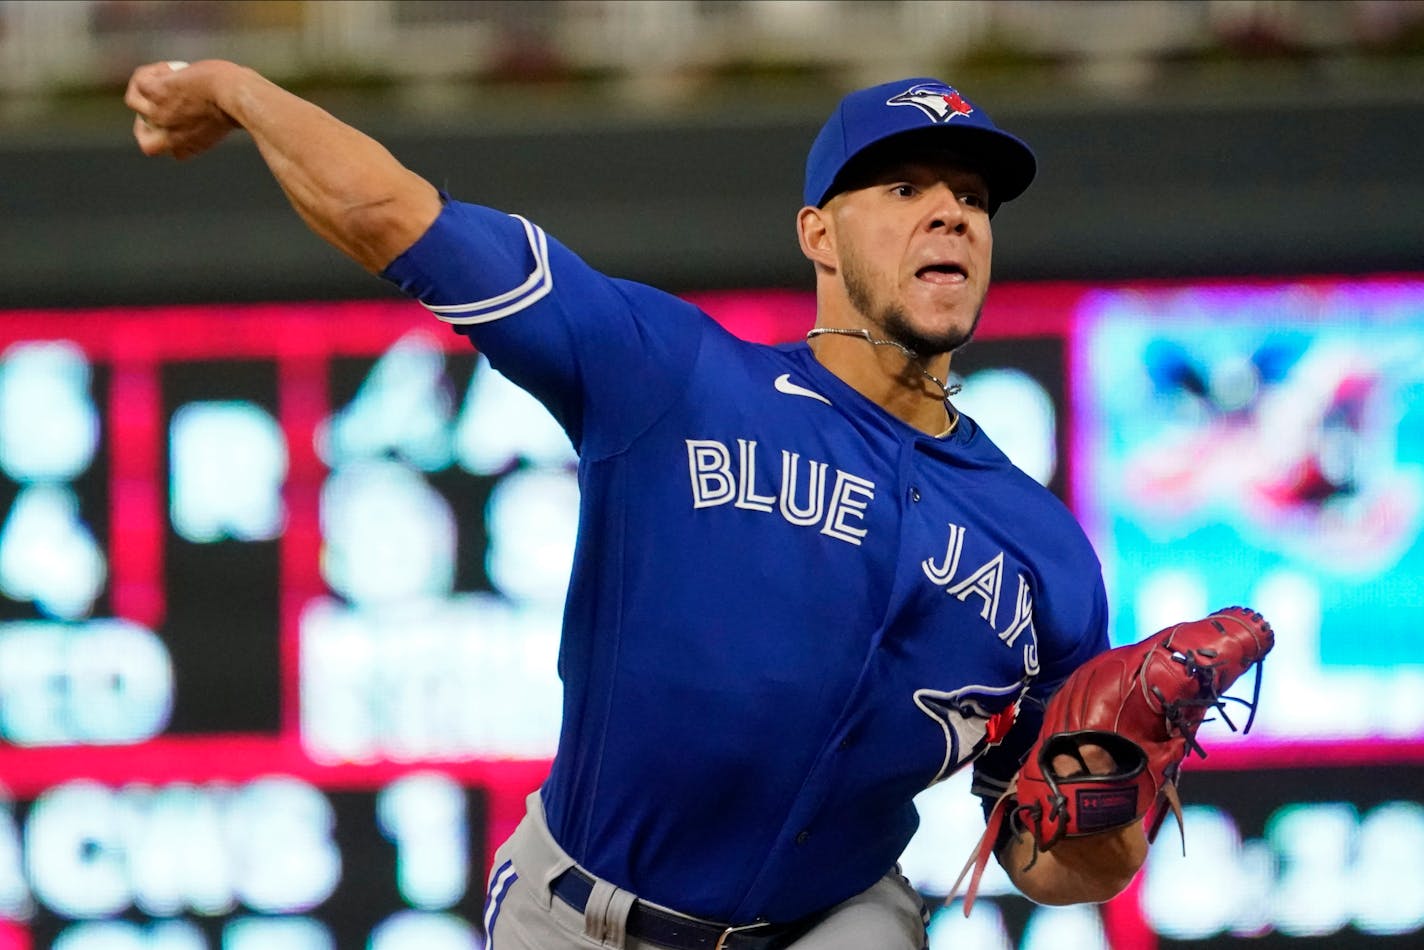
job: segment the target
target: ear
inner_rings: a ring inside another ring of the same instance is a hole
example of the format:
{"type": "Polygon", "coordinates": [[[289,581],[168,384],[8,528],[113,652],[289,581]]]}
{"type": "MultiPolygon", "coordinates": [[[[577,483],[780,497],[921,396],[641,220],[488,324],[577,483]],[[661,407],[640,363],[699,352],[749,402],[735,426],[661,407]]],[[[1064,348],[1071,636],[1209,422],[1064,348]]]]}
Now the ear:
{"type": "Polygon", "coordinates": [[[799,243],[804,256],[815,264],[834,270],[838,263],[835,247],[834,222],[827,209],[808,206],[802,208],[796,219],[799,243]]]}

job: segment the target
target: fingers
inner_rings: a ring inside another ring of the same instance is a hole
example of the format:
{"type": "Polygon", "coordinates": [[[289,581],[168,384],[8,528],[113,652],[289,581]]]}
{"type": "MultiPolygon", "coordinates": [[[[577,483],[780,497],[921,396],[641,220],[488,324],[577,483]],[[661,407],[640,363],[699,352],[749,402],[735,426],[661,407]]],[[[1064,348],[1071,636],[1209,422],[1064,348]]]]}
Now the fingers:
{"type": "Polygon", "coordinates": [[[150,157],[165,154],[172,150],[167,130],[153,125],[140,114],[135,116],[133,127],[133,135],[142,153],[150,157]]]}
{"type": "Polygon", "coordinates": [[[125,105],[135,113],[133,132],[136,141],[144,155],[153,156],[163,154],[168,148],[167,136],[161,125],[155,118],[159,110],[159,106],[152,96],[157,93],[153,79],[159,69],[172,73],[164,64],[150,64],[138,68],[132,75],[125,92],[124,99],[125,105]]]}
{"type": "Polygon", "coordinates": [[[146,118],[156,111],[157,106],[142,89],[139,84],[139,72],[136,73],[131,77],[125,92],[124,99],[124,104],[141,118],[146,118]]]}
{"type": "Polygon", "coordinates": [[[167,63],[150,63],[136,68],[131,75],[126,91],[125,103],[137,111],[156,107],[156,101],[162,97],[166,85],[174,80],[177,71],[167,63]]]}
{"type": "Polygon", "coordinates": [[[134,135],[142,151],[149,156],[173,151],[173,142],[168,130],[193,120],[187,113],[194,111],[195,99],[174,74],[188,66],[180,60],[147,64],[134,70],[125,92],[124,102],[135,114],[134,135]]]}
{"type": "Polygon", "coordinates": [[[1076,756],[1067,754],[1060,754],[1053,757],[1051,764],[1052,771],[1055,777],[1063,779],[1082,777],[1092,774],[1084,761],[1076,756]]]}
{"type": "Polygon", "coordinates": [[[132,133],[142,152],[150,156],[166,154],[181,160],[199,155],[216,145],[238,126],[216,103],[220,77],[229,74],[231,65],[216,61],[206,61],[191,67],[179,61],[151,63],[135,70],[125,91],[124,102],[136,115],[132,133]]]}
{"type": "Polygon", "coordinates": [[[1060,778],[1073,778],[1091,775],[1110,775],[1118,771],[1118,765],[1112,754],[1102,746],[1092,743],[1083,743],[1070,752],[1061,752],[1054,756],[1051,763],[1055,775],[1060,778]]]}

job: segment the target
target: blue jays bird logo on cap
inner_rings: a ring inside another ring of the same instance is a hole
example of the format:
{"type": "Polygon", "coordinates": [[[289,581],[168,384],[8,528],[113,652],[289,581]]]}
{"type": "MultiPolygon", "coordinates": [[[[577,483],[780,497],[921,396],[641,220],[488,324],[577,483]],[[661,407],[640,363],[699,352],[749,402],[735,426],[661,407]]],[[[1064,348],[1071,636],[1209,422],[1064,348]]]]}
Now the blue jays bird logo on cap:
{"type": "Polygon", "coordinates": [[[973,105],[952,87],[941,83],[918,83],[885,101],[887,105],[907,105],[917,107],[936,123],[947,123],[959,115],[968,115],[974,112],[973,105]]]}

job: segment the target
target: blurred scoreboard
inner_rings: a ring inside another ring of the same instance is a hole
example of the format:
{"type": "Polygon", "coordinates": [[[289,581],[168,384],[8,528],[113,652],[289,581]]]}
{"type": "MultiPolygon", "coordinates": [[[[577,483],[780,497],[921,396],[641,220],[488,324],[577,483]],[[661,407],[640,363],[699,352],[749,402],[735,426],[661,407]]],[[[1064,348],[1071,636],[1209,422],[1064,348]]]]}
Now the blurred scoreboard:
{"type": "MultiPolygon", "coordinates": [[[[481,949],[484,879],[490,857],[547,771],[559,728],[558,631],[579,503],[573,451],[552,418],[419,307],[402,301],[0,313],[0,950],[481,949]]],[[[1311,940],[1424,939],[1424,871],[1401,847],[1424,839],[1424,656],[1414,633],[1423,617],[1424,283],[1380,279],[1186,287],[1001,286],[992,293],[978,339],[954,360],[960,405],[1021,467],[1072,506],[1099,547],[1120,643],[1151,632],[1162,618],[1244,600],[1265,608],[1283,639],[1262,680],[1263,710],[1248,738],[1214,722],[1203,735],[1213,755],[1187,775],[1189,864],[1172,864],[1168,840],[1130,893],[1102,908],[1034,909],[991,875],[972,921],[945,907],[933,919],[931,947],[1094,947],[1312,946],[1311,940]],[[1243,897],[1213,917],[1182,915],[1172,895],[1204,887],[1213,868],[1243,897]]],[[[941,898],[983,827],[977,804],[954,779],[922,795],[923,829],[904,857],[907,873],[930,899],[941,898]]],[[[797,339],[814,320],[809,294],[764,291],[692,297],[738,335],[768,343],[797,339]]]]}
{"type": "Polygon", "coordinates": [[[479,947],[484,875],[494,836],[506,835],[546,770],[557,732],[560,698],[554,663],[577,497],[571,448],[546,414],[479,362],[472,348],[409,305],[329,305],[6,314],[0,323],[0,739],[0,781],[7,790],[0,835],[0,948],[479,947]]]}

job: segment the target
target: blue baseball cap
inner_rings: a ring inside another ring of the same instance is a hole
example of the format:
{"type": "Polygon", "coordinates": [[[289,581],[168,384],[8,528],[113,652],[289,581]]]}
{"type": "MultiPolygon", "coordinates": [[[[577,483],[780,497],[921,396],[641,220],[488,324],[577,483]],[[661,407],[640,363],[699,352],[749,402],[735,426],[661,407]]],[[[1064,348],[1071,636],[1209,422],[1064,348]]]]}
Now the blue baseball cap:
{"type": "Polygon", "coordinates": [[[841,189],[837,179],[851,161],[871,147],[897,136],[915,133],[945,143],[973,163],[989,184],[991,210],[1023,193],[1036,175],[1036,159],[1030,148],[1018,138],[999,129],[985,112],[947,83],[934,78],[909,78],[852,92],[843,98],[814,141],[807,158],[804,204],[820,207],[841,189]]]}

